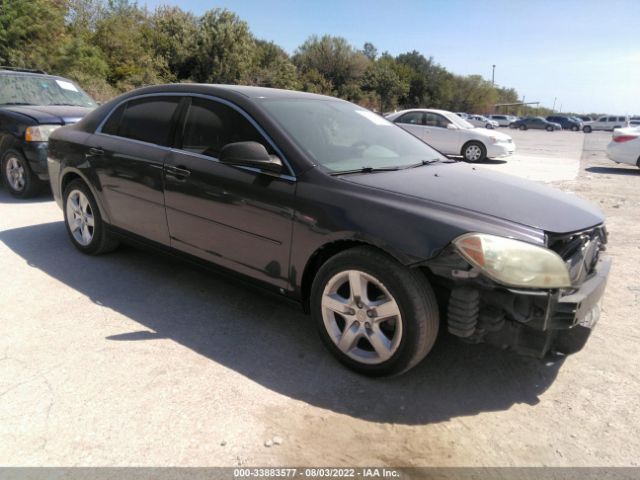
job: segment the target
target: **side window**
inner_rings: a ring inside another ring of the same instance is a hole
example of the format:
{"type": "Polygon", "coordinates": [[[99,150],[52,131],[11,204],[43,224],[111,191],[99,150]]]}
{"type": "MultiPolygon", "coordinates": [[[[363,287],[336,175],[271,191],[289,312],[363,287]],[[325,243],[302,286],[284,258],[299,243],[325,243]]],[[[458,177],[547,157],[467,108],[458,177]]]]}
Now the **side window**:
{"type": "Polygon", "coordinates": [[[450,123],[447,119],[440,115],[433,113],[426,113],[425,115],[426,119],[425,124],[428,126],[443,128],[446,128],[449,123],[450,123]]]}
{"type": "Polygon", "coordinates": [[[607,117],[601,117],[596,121],[601,122],[605,122],[607,121],[607,117]]]}
{"type": "Polygon", "coordinates": [[[403,115],[398,119],[397,118],[396,123],[408,124],[417,125],[423,125],[423,112],[410,112],[403,115]]]}
{"type": "Polygon", "coordinates": [[[146,142],[167,147],[170,143],[171,120],[181,99],[178,97],[169,97],[159,96],[157,97],[148,97],[127,102],[117,131],[117,135],[123,137],[146,142]]]}
{"type": "Polygon", "coordinates": [[[247,119],[236,110],[219,102],[198,98],[193,98],[185,119],[182,140],[182,149],[191,152],[218,158],[221,148],[230,143],[245,141],[255,141],[265,146],[270,154],[274,153],[270,145],[247,119]]]}

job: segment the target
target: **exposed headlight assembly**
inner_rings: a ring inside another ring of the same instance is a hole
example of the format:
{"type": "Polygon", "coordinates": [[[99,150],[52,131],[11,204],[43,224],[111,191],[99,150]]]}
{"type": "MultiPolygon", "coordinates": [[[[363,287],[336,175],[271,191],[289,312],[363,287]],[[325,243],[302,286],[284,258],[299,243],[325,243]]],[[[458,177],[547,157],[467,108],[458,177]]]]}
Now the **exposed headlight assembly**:
{"type": "Polygon", "coordinates": [[[40,125],[38,126],[32,126],[27,128],[25,132],[25,140],[28,142],[44,142],[48,141],[50,134],[62,125],[40,125]]]}
{"type": "Polygon", "coordinates": [[[457,250],[469,263],[478,268],[486,275],[495,281],[506,286],[544,289],[570,287],[571,282],[567,268],[561,257],[556,253],[546,248],[520,241],[493,235],[477,233],[469,233],[456,238],[453,243],[457,250]]]}

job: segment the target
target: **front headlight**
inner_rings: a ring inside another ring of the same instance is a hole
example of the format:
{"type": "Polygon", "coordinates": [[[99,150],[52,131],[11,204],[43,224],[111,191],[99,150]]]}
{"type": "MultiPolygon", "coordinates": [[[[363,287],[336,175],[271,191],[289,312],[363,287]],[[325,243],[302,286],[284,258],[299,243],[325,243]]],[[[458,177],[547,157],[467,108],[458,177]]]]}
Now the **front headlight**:
{"type": "Polygon", "coordinates": [[[28,142],[44,142],[48,141],[50,134],[62,125],[40,125],[38,126],[32,126],[27,128],[25,132],[25,140],[28,142]]]}
{"type": "Polygon", "coordinates": [[[467,261],[497,282],[506,286],[536,288],[552,288],[571,287],[571,282],[567,268],[561,257],[556,253],[546,248],[507,238],[487,234],[469,233],[456,238],[453,243],[457,250],[467,261]]]}

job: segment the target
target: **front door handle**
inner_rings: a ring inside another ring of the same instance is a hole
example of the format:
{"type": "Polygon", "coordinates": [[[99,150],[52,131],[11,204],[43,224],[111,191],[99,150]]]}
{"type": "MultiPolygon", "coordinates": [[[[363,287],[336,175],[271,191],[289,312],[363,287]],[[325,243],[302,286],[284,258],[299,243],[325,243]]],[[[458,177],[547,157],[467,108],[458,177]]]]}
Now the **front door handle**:
{"type": "Polygon", "coordinates": [[[174,176],[179,177],[187,177],[189,176],[191,172],[187,169],[183,167],[169,166],[165,166],[165,172],[174,176]]]}
{"type": "Polygon", "coordinates": [[[89,153],[85,155],[88,156],[99,156],[104,154],[104,150],[103,150],[99,148],[92,147],[90,148],[89,149],[89,153]]]}

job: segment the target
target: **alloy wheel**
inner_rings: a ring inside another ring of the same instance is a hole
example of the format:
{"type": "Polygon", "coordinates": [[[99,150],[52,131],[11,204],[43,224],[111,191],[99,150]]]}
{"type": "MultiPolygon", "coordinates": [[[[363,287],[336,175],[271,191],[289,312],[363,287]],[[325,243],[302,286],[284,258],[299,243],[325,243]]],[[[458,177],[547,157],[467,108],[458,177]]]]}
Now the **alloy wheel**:
{"type": "Polygon", "coordinates": [[[12,156],[7,160],[6,165],[6,178],[11,188],[15,191],[20,192],[25,188],[26,184],[26,180],[25,169],[21,161],[17,157],[12,156]]]}
{"type": "Polygon", "coordinates": [[[358,270],[347,270],[334,275],[325,286],[321,300],[322,316],[325,328],[331,339],[342,352],[355,361],[367,364],[380,364],[390,359],[397,350],[402,339],[403,330],[401,313],[396,301],[384,285],[373,276],[358,270]]]}
{"type": "Polygon", "coordinates": [[[94,234],[95,222],[91,206],[85,194],[79,190],[72,190],[67,198],[66,210],[68,227],[75,240],[82,246],[87,246],[91,243],[94,234]]]}

